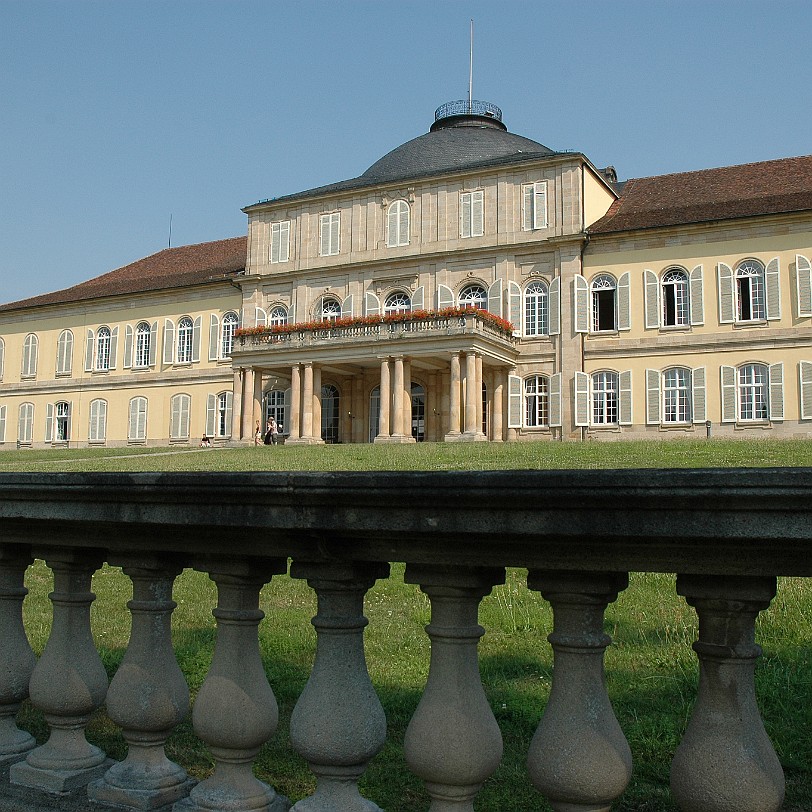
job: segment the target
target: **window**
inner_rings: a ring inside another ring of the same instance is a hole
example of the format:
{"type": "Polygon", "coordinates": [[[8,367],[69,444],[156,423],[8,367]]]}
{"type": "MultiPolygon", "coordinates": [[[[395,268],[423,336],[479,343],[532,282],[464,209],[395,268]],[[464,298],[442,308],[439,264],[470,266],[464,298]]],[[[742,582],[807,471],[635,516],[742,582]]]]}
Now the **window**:
{"type": "Polygon", "coordinates": [[[4,340],[0,337],[0,381],[2,381],[4,373],[5,347],[5,343],[4,340]]]}
{"type": "Polygon", "coordinates": [[[54,442],[67,442],[70,438],[70,404],[66,402],[59,402],[55,404],[55,411],[54,442]]]}
{"type": "Polygon", "coordinates": [[[339,253],[340,247],[340,212],[333,212],[328,214],[322,214],[320,217],[320,255],[323,256],[335,255],[339,253]]]}
{"type": "Polygon", "coordinates": [[[268,316],[268,326],[275,327],[287,324],[288,318],[288,314],[286,308],[282,306],[275,306],[270,312],[268,316]]]}
{"type": "Polygon", "coordinates": [[[178,321],[177,336],[177,347],[176,362],[180,364],[185,363],[191,363],[192,359],[193,335],[193,323],[191,318],[187,317],[183,317],[178,321]]]}
{"type": "Polygon", "coordinates": [[[107,371],[110,367],[110,359],[111,333],[109,327],[103,326],[98,329],[96,336],[96,360],[95,369],[98,371],[107,371]]]}
{"type": "Polygon", "coordinates": [[[408,312],[411,310],[411,301],[409,297],[406,293],[398,291],[388,295],[385,301],[384,310],[385,314],[408,312]]]}
{"type": "Polygon", "coordinates": [[[328,384],[321,387],[321,438],[328,444],[334,444],[339,442],[340,406],[340,398],[338,388],[331,384],[328,384]]]}
{"type": "Polygon", "coordinates": [[[663,423],[690,423],[692,419],[691,408],[691,370],[686,368],[670,368],[663,373],[663,423]]]}
{"type": "Polygon", "coordinates": [[[666,271],[662,279],[662,325],[667,326],[686,326],[690,324],[689,313],[689,283],[688,276],[684,271],[677,269],[671,269],[666,271]]]}
{"type": "Polygon", "coordinates": [[[525,335],[530,336],[547,335],[549,330],[548,314],[549,310],[548,286],[542,281],[534,281],[527,286],[524,293],[525,335]]]}
{"type": "Polygon", "coordinates": [[[130,400],[129,409],[128,432],[128,440],[132,442],[142,442],[146,440],[147,417],[147,400],[143,397],[135,397],[130,400]]]}
{"type": "Polygon", "coordinates": [[[766,316],[765,284],[764,267],[758,260],[748,259],[739,264],[735,272],[736,292],[737,321],[745,321],[764,320],[766,316]]]}
{"type": "Polygon", "coordinates": [[[35,377],[37,369],[38,339],[35,334],[30,334],[24,339],[22,361],[21,376],[28,378],[35,377]]]}
{"type": "Polygon", "coordinates": [[[188,394],[179,394],[172,397],[170,403],[170,440],[189,440],[189,430],[191,398],[188,394]]]}
{"type": "Polygon", "coordinates": [[[234,333],[237,328],[238,322],[238,318],[235,313],[231,312],[225,314],[222,321],[221,340],[221,358],[228,358],[232,355],[234,337],[234,333]]]}
{"type": "Polygon", "coordinates": [[[290,220],[272,223],[271,229],[270,263],[288,262],[289,257],[290,220]]]}
{"type": "Polygon", "coordinates": [[[484,235],[484,191],[478,191],[460,193],[460,238],[466,238],[484,235]]]}
{"type": "Polygon", "coordinates": [[[389,207],[387,213],[387,232],[386,243],[388,247],[404,246],[409,244],[410,214],[410,208],[407,201],[402,199],[393,202],[389,207]]]}
{"type": "Polygon", "coordinates": [[[768,368],[761,364],[747,364],[738,368],[738,420],[745,421],[767,420],[769,415],[768,404],[768,395],[769,377],[768,368]]]}
{"type": "Polygon", "coordinates": [[[331,297],[323,297],[320,304],[318,318],[321,321],[333,322],[339,319],[341,315],[341,306],[338,300],[331,297]]]}
{"type": "Polygon", "coordinates": [[[26,444],[30,445],[32,441],[33,431],[34,407],[33,403],[28,402],[20,404],[18,416],[18,442],[21,444],[26,444]]]}
{"type": "Polygon", "coordinates": [[[285,433],[287,424],[287,413],[285,392],[282,390],[270,390],[266,396],[266,421],[273,418],[277,425],[280,433],[285,433]]]}
{"type": "Polygon", "coordinates": [[[0,405],[0,443],[5,443],[6,439],[6,423],[7,407],[4,403],[4,405],[0,405]]]}
{"type": "Polygon", "coordinates": [[[544,181],[526,184],[522,186],[522,230],[530,230],[547,228],[547,183],[544,181]]]}
{"type": "Polygon", "coordinates": [[[90,402],[88,437],[88,442],[105,442],[106,436],[107,402],[102,399],[95,399],[90,402]]]}
{"type": "Polygon", "coordinates": [[[72,369],[73,333],[69,330],[63,330],[59,336],[57,344],[56,375],[71,375],[72,369]]]}
{"type": "Polygon", "coordinates": [[[591,288],[592,320],[592,332],[613,331],[617,330],[617,286],[615,280],[607,274],[601,274],[592,281],[591,288]]]}
{"type": "Polygon", "coordinates": [[[481,309],[487,309],[487,293],[484,287],[478,284],[469,284],[461,290],[458,299],[458,305],[461,307],[473,307],[481,309]]]}
{"type": "Polygon", "coordinates": [[[608,425],[618,423],[618,378],[617,373],[609,371],[593,373],[591,378],[592,388],[592,424],[597,425],[608,425]]]}
{"type": "Polygon", "coordinates": [[[231,435],[232,392],[222,392],[217,397],[216,434],[217,437],[227,437],[231,435]]]}
{"type": "Polygon", "coordinates": [[[150,364],[152,344],[151,329],[149,324],[145,322],[141,322],[136,326],[135,337],[135,354],[133,366],[139,368],[147,368],[150,364]]]}
{"type": "Polygon", "coordinates": [[[524,382],[525,404],[525,427],[540,427],[547,426],[549,422],[549,382],[547,376],[536,375],[526,378],[524,382]]]}

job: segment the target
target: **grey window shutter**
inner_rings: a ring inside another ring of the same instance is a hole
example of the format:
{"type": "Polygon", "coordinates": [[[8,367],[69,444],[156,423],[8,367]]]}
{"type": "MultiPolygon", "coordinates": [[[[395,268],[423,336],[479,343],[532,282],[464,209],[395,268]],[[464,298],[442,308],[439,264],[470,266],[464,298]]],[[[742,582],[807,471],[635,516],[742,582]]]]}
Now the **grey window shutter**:
{"type": "Polygon", "coordinates": [[[472,193],[462,193],[460,197],[460,238],[466,238],[471,236],[472,197],[472,193]]]}
{"type": "Polygon", "coordinates": [[[400,208],[399,227],[399,241],[401,245],[407,245],[410,241],[410,205],[404,200],[403,204],[400,208]]]}
{"type": "Polygon", "coordinates": [[[329,251],[330,227],[330,219],[328,215],[320,215],[320,254],[324,256],[328,255],[329,251]]]}
{"type": "Polygon", "coordinates": [[[284,262],[288,261],[289,257],[290,231],[290,221],[285,221],[280,224],[279,235],[279,262],[284,262]]]}
{"type": "Polygon", "coordinates": [[[156,320],[151,324],[150,329],[149,363],[150,366],[155,366],[156,362],[157,352],[158,321],[156,320]]]}
{"type": "Polygon", "coordinates": [[[549,335],[559,335],[561,331],[561,277],[555,277],[550,284],[548,293],[549,315],[549,335]]]}
{"type": "Polygon", "coordinates": [[[480,236],[484,234],[484,191],[477,191],[472,194],[472,215],[471,236],[480,236]]]}
{"type": "Polygon", "coordinates": [[[192,362],[200,362],[200,351],[202,322],[202,316],[197,316],[194,321],[193,325],[192,344],[192,362]]]}
{"type": "Polygon", "coordinates": [[[501,279],[497,279],[488,288],[487,308],[489,312],[501,317],[503,314],[503,305],[502,307],[503,298],[502,294],[503,288],[501,279]]]}
{"type": "Polygon", "coordinates": [[[175,330],[173,321],[170,319],[165,319],[163,350],[163,364],[172,364],[174,360],[174,334],[175,330]]]}
{"type": "Polygon", "coordinates": [[[660,327],[660,316],[659,281],[657,276],[653,271],[646,269],[644,272],[644,295],[645,325],[646,329],[654,329],[660,327]]]}
{"type": "Polygon", "coordinates": [[[590,379],[588,374],[576,370],[574,378],[575,426],[589,426],[590,404],[590,379]]]}
{"type": "Polygon", "coordinates": [[[425,289],[422,285],[417,287],[411,296],[411,306],[412,310],[424,310],[425,289]]]}
{"type": "Polygon", "coordinates": [[[454,295],[452,290],[447,285],[439,284],[437,288],[437,303],[438,309],[443,309],[453,307],[454,303],[454,295]]]}
{"type": "Polygon", "coordinates": [[[736,368],[724,365],[720,367],[721,387],[722,413],[722,422],[725,423],[735,422],[737,417],[736,373],[736,368]]]}
{"type": "Polygon", "coordinates": [[[5,349],[5,343],[1,337],[0,340],[0,381],[2,381],[4,373],[5,349]]]}
{"type": "Polygon", "coordinates": [[[801,420],[812,420],[812,362],[806,361],[801,361],[799,365],[799,377],[801,410],[801,420]]]}
{"type": "Polygon", "coordinates": [[[208,394],[207,401],[205,432],[208,437],[213,437],[215,435],[217,424],[216,418],[217,414],[217,396],[213,394],[208,394]]]}
{"type": "Polygon", "coordinates": [[[522,294],[520,286],[515,281],[507,281],[507,297],[508,305],[507,312],[508,320],[512,323],[514,335],[520,334],[522,321],[522,294]]]}
{"type": "Polygon", "coordinates": [[[619,419],[618,421],[620,425],[631,425],[633,421],[632,377],[632,370],[626,370],[619,373],[619,419]]]}
{"type": "Polygon", "coordinates": [[[178,439],[180,430],[180,401],[181,395],[176,395],[171,399],[170,422],[170,439],[178,439]]]}
{"type": "Polygon", "coordinates": [[[769,364],[769,416],[770,420],[779,421],[784,421],[783,367],[783,363],[769,364]]]}
{"type": "Polygon", "coordinates": [[[522,226],[523,230],[531,230],[534,225],[533,220],[534,184],[527,184],[522,187],[522,226]]]}
{"type": "Polygon", "coordinates": [[[586,278],[579,274],[575,274],[573,278],[573,316],[576,333],[589,333],[589,288],[586,278]]]}
{"type": "Polygon", "coordinates": [[[706,397],[706,371],[705,367],[699,367],[692,370],[691,382],[692,398],[692,418],[694,423],[703,423],[707,420],[706,397]]]}
{"type": "Polygon", "coordinates": [[[94,331],[88,328],[87,332],[86,345],[85,368],[85,372],[91,372],[93,368],[93,364],[95,343],[95,338],[94,331]]]}
{"type": "Polygon", "coordinates": [[[734,311],[734,302],[733,273],[732,268],[724,263],[719,262],[717,268],[718,293],[719,303],[719,319],[720,323],[731,323],[735,320],[734,311]]]}
{"type": "Polygon", "coordinates": [[[125,340],[123,366],[125,368],[131,368],[132,364],[134,333],[133,328],[129,323],[125,327],[125,340]]]}
{"type": "Polygon", "coordinates": [[[514,375],[508,375],[508,428],[521,428],[522,424],[523,404],[523,382],[521,377],[514,375]]]}
{"type": "Polygon", "coordinates": [[[343,301],[341,305],[341,318],[352,318],[353,314],[353,295],[349,294],[343,301]]]}
{"type": "Polygon", "coordinates": [[[646,424],[653,425],[661,423],[660,411],[661,405],[661,375],[659,370],[651,369],[646,369],[646,424]]]}
{"type": "Polygon", "coordinates": [[[219,318],[216,314],[212,313],[210,317],[209,348],[208,359],[211,361],[218,360],[219,356],[218,350],[219,348],[219,318]]]}
{"type": "Polygon", "coordinates": [[[180,437],[183,438],[188,439],[190,435],[190,422],[191,400],[190,396],[186,395],[180,395],[180,437]]]}
{"type": "Polygon", "coordinates": [[[703,265],[698,265],[690,272],[689,281],[690,324],[697,326],[704,325],[704,304],[703,281],[703,265]]]}
{"type": "Polygon", "coordinates": [[[109,361],[108,368],[112,370],[116,369],[117,361],[117,350],[119,331],[119,327],[115,326],[111,331],[109,361]]]}
{"type": "Polygon", "coordinates": [[[630,283],[630,272],[625,272],[619,277],[617,290],[618,302],[618,330],[625,331],[631,329],[630,283]]]}
{"type": "Polygon", "coordinates": [[[331,216],[330,235],[331,253],[336,254],[340,252],[340,213],[336,212],[331,216]]]}
{"type": "Polygon", "coordinates": [[[225,436],[231,436],[232,426],[232,415],[233,393],[227,391],[225,399],[225,436]]]}
{"type": "Polygon", "coordinates": [[[68,404],[66,435],[65,439],[68,440],[72,437],[72,421],[73,415],[72,400],[68,404]]]}
{"type": "Polygon", "coordinates": [[[796,293],[797,313],[798,317],[812,317],[812,264],[808,258],[802,255],[796,254],[796,261],[795,275],[796,279],[796,293]]]}
{"type": "Polygon", "coordinates": [[[562,427],[562,375],[560,372],[553,375],[549,378],[549,427],[562,427]]]}
{"type": "Polygon", "coordinates": [[[45,442],[52,442],[53,436],[54,405],[55,404],[49,402],[46,407],[45,434],[45,442]]]}
{"type": "Polygon", "coordinates": [[[780,320],[781,316],[780,289],[780,265],[779,258],[775,256],[767,265],[765,271],[766,313],[767,320],[780,320]]]}
{"type": "Polygon", "coordinates": [[[256,307],[255,318],[255,326],[259,327],[263,327],[267,326],[267,314],[265,310],[260,307],[256,307]]]}
{"type": "Polygon", "coordinates": [[[3,404],[0,408],[0,442],[5,442],[6,436],[6,424],[7,406],[3,404]]]}
{"type": "Polygon", "coordinates": [[[379,315],[381,310],[380,301],[377,296],[377,295],[369,291],[366,291],[364,299],[365,311],[365,315],[370,316],[375,316],[379,315]]]}

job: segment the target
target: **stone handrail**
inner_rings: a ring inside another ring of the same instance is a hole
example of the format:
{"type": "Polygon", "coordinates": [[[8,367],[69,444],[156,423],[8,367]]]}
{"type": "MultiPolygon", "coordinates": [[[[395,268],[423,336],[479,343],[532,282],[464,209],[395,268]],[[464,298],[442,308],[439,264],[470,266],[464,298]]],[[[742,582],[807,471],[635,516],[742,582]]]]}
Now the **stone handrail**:
{"type": "Polygon", "coordinates": [[[812,469],[753,470],[444,472],[402,473],[0,474],[0,765],[0,809],[87,808],[46,804],[57,793],[92,799],[98,808],[255,811],[284,810],[288,802],[252,775],[253,759],[277,726],[277,703],[262,666],[258,647],[259,589],[278,572],[306,580],[318,597],[316,663],[290,719],[291,742],[318,779],[316,793],[294,805],[297,812],[321,810],[372,812],[378,808],[358,792],[358,778],[386,740],[386,720],[365,666],[363,596],[394,560],[406,563],[405,580],[419,585],[431,603],[431,661],[425,691],[406,733],[405,756],[409,769],[425,781],[433,812],[473,811],[474,798],[501,758],[502,736],[481,687],[477,656],[479,603],[512,565],[528,568],[528,585],[552,604],[554,671],[551,695],[528,751],[528,777],[556,811],[607,811],[629,782],[632,757],[603,685],[604,611],[628,582],[628,571],[677,572],[677,590],[699,614],[697,702],[672,764],[670,789],[683,812],[773,812],[782,806],[784,777],[756,706],[753,673],[760,651],[754,640],[755,618],[774,598],[777,575],[812,576],[812,469]],[[192,725],[216,763],[213,774],[197,784],[163,753],[165,739],[189,710],[189,692],[171,647],[172,583],[186,565],[208,572],[218,586],[217,635],[212,665],[194,704],[192,725]],[[132,629],[128,650],[109,687],[90,630],[91,575],[105,561],[121,567],[133,582],[132,629]],[[43,558],[54,574],[52,633],[36,663],[21,621],[25,571],[33,557],[43,558]],[[85,738],[84,728],[91,714],[103,704],[129,746],[125,760],[115,763],[85,738]],[[14,723],[17,710],[27,695],[48,721],[51,737],[40,746],[14,723]]]}

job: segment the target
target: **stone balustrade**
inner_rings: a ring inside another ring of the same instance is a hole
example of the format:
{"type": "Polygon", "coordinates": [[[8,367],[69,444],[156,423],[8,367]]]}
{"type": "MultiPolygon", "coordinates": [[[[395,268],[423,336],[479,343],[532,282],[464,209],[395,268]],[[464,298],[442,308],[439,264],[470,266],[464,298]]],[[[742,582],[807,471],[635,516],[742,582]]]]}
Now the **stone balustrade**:
{"type": "Polygon", "coordinates": [[[297,812],[375,812],[377,805],[359,791],[359,778],[386,741],[386,721],[363,657],[364,596],[377,579],[389,577],[389,562],[406,562],[405,578],[425,593],[430,605],[430,661],[425,689],[404,738],[405,766],[425,782],[432,812],[466,812],[475,808],[478,791],[500,762],[503,739],[481,684],[478,659],[480,601],[505,578],[505,566],[528,569],[527,585],[552,605],[554,669],[551,695],[527,751],[528,779],[557,812],[607,811],[629,783],[633,758],[604,686],[603,654],[611,639],[604,633],[604,611],[627,585],[629,571],[678,573],[677,589],[699,617],[697,701],[670,770],[672,795],[683,812],[772,812],[782,807],[784,775],[757,708],[753,673],[761,651],[755,640],[755,617],[771,603],[778,575],[812,576],[812,470],[750,470],[276,474],[0,474],[0,774],[0,810],[79,809],[106,809],[251,812],[282,812],[290,803],[252,773],[253,759],[278,726],[278,708],[260,656],[257,629],[264,620],[259,589],[282,572],[306,581],[317,596],[315,661],[289,722],[291,743],[316,776],[316,791],[294,805],[297,812]],[[164,752],[168,735],[190,711],[189,692],[171,647],[172,583],[183,567],[206,571],[217,586],[216,639],[212,663],[192,708],[193,730],[211,754],[215,770],[198,784],[164,752]],[[120,567],[132,582],[132,629],[126,653],[110,684],[92,640],[90,576],[105,561],[120,567]],[[38,661],[30,650],[22,618],[26,569],[36,556],[54,571],[52,633],[38,661]],[[127,744],[126,758],[112,761],[85,736],[88,719],[103,703],[127,744]],[[51,734],[39,746],[14,720],[26,697],[43,713],[51,734]]]}

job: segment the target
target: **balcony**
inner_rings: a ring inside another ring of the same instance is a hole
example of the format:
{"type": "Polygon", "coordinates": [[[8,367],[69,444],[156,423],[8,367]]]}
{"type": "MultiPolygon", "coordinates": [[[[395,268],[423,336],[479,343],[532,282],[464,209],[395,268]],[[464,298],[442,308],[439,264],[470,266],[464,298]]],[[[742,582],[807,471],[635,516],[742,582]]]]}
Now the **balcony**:
{"type": "Polygon", "coordinates": [[[608,810],[629,782],[633,759],[604,687],[603,653],[611,641],[604,631],[604,611],[626,586],[629,571],[677,573],[677,591],[699,615],[697,701],[671,767],[671,791],[683,812],[777,812],[783,802],[784,775],[755,703],[754,670],[761,651],[755,641],[755,618],[772,602],[778,575],[811,576],[812,470],[804,469],[288,474],[0,474],[0,765],[0,810],[86,809],[91,798],[98,809],[284,811],[287,801],[253,775],[253,761],[278,724],[277,705],[260,657],[257,630],[263,619],[258,590],[280,572],[305,580],[317,597],[315,663],[290,719],[290,742],[316,776],[316,794],[297,802],[295,810],[377,810],[357,789],[367,764],[386,742],[386,721],[363,659],[364,595],[377,579],[388,577],[390,562],[405,562],[405,581],[418,585],[429,601],[431,657],[425,689],[404,737],[404,766],[425,782],[433,812],[472,811],[479,789],[500,763],[502,734],[483,690],[478,666],[479,602],[505,578],[505,567],[528,568],[527,585],[553,606],[553,685],[534,737],[527,743],[527,781],[560,812],[608,810]],[[215,771],[199,784],[165,754],[164,742],[189,710],[189,691],[175,659],[170,632],[173,581],[184,566],[207,572],[217,586],[215,655],[192,709],[193,730],[212,755],[215,771]],[[105,561],[121,567],[132,582],[132,628],[128,650],[109,685],[92,639],[90,578],[105,561]],[[31,653],[21,615],[26,570],[33,556],[44,560],[54,573],[52,632],[39,661],[31,653]],[[129,747],[125,759],[113,762],[86,736],[87,721],[102,704],[129,747]],[[50,725],[50,738],[39,745],[14,723],[19,704],[28,697],[50,725]]]}

